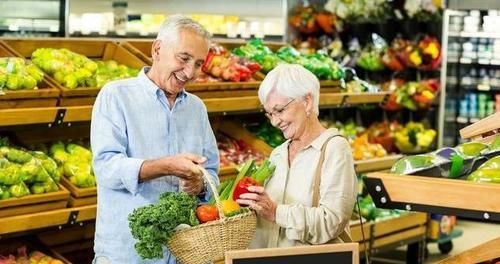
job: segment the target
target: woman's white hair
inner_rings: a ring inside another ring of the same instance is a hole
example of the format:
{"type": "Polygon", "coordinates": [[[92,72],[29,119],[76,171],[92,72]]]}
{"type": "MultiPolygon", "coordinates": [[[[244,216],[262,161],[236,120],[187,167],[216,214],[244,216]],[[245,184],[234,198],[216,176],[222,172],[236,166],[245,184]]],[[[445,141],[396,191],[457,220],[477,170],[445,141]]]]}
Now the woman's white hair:
{"type": "Polygon", "coordinates": [[[268,73],[262,82],[259,88],[258,95],[261,103],[266,104],[268,96],[271,92],[275,92],[282,96],[283,96],[295,99],[301,99],[309,93],[311,94],[313,102],[313,111],[317,116],[319,113],[319,98],[320,86],[319,81],[316,76],[302,66],[297,64],[288,64],[284,63],[280,64],[268,73]]]}
{"type": "Polygon", "coordinates": [[[210,41],[211,35],[203,26],[194,20],[184,15],[176,14],[177,15],[172,15],[167,18],[162,24],[160,28],[156,39],[158,39],[168,43],[174,42],[178,38],[180,31],[185,29],[190,30],[194,32],[207,40],[208,46],[210,41]]]}

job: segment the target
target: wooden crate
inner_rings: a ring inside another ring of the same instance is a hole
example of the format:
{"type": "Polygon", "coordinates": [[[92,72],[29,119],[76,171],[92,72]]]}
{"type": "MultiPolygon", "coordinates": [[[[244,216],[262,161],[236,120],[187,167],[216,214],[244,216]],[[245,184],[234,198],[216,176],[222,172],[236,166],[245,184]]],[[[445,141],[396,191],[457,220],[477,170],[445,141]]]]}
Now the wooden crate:
{"type": "Polygon", "coordinates": [[[97,202],[97,187],[81,188],[78,187],[71,183],[66,177],[62,177],[61,179],[61,183],[68,189],[71,194],[69,198],[69,206],[72,207],[78,207],[80,206],[96,204],[97,202]]]}
{"type": "MultiPolygon", "coordinates": [[[[44,107],[52,107],[56,106],[60,91],[49,76],[45,75],[42,81],[38,86],[38,89],[30,90],[18,90],[14,91],[3,89],[4,94],[0,96],[0,109],[19,108],[44,107]]],[[[23,56],[9,48],[0,39],[0,57],[23,57],[23,56]]]]}
{"type": "Polygon", "coordinates": [[[385,220],[377,222],[372,221],[363,223],[364,239],[363,238],[360,225],[359,220],[351,221],[351,236],[354,242],[360,242],[360,250],[367,248],[372,251],[385,247],[389,245],[394,245],[400,242],[407,241],[413,238],[419,237],[423,239],[426,233],[427,215],[422,213],[408,213],[395,218],[385,220]]]}
{"type": "Polygon", "coordinates": [[[18,198],[11,198],[3,200],[0,200],[0,218],[5,217],[19,215],[29,214],[39,212],[43,212],[45,211],[66,208],[68,202],[69,194],[68,190],[61,185],[59,185],[60,190],[56,192],[47,193],[41,194],[33,194],[18,198]]]}
{"type": "Polygon", "coordinates": [[[391,174],[387,173],[370,173],[364,180],[365,184],[377,207],[383,208],[400,209],[412,208],[410,210],[438,213],[444,212],[455,215],[478,219],[485,221],[498,221],[500,217],[500,184],[488,183],[479,183],[456,179],[439,178],[420,176],[391,174]]]}
{"type": "MultiPolygon", "coordinates": [[[[266,76],[258,71],[254,76],[255,81],[241,82],[219,82],[197,83],[190,83],[185,86],[186,91],[194,93],[203,98],[222,97],[230,97],[250,95],[256,95],[257,88],[260,86],[261,80],[266,76]],[[234,94],[234,92],[239,92],[244,91],[240,94],[234,94]]],[[[151,56],[152,40],[130,40],[120,43],[120,45],[149,65],[153,63],[151,56]]],[[[227,48],[226,44],[220,43],[227,48]]]]}
{"type": "MultiPolygon", "coordinates": [[[[51,38],[22,39],[12,38],[8,38],[3,40],[8,47],[26,58],[31,58],[31,54],[38,48],[65,48],[74,52],[84,55],[93,60],[114,60],[121,64],[134,68],[141,68],[147,64],[127,50],[125,48],[110,40],[96,39],[91,39],[51,38]]],[[[91,87],[68,89],[56,82],[57,87],[61,90],[61,97],[59,105],[62,106],[92,105],[100,89],[101,88],[91,87]]]]}

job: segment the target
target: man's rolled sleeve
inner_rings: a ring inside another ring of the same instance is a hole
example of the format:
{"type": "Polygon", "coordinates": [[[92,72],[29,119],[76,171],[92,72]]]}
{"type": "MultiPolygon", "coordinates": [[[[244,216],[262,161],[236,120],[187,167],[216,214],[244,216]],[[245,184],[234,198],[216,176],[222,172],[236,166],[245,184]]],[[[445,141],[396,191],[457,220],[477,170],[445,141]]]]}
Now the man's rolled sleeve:
{"type": "Polygon", "coordinates": [[[142,165],[145,160],[133,158],[126,158],[121,162],[123,165],[121,168],[119,173],[124,186],[129,192],[135,195],[141,190],[140,186],[142,186],[139,182],[138,177],[142,165]]]}

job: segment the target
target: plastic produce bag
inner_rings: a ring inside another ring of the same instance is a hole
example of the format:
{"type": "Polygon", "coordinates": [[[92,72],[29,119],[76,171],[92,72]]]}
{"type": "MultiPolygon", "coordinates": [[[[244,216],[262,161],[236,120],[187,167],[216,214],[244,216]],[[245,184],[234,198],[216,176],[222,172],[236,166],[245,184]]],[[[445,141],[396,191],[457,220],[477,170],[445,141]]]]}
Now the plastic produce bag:
{"type": "Polygon", "coordinates": [[[466,158],[473,158],[479,156],[483,150],[488,149],[488,145],[480,142],[466,142],[456,146],[457,151],[463,156],[466,158]]]}
{"type": "Polygon", "coordinates": [[[9,191],[12,196],[17,198],[25,196],[30,194],[30,192],[28,188],[24,182],[21,182],[10,186],[9,189],[9,191]]]}
{"type": "Polygon", "coordinates": [[[479,182],[500,183],[500,155],[495,157],[494,157],[487,161],[483,164],[475,171],[468,176],[466,180],[477,182],[479,182]]]}
{"type": "Polygon", "coordinates": [[[23,174],[21,173],[20,166],[16,164],[12,163],[11,163],[6,166],[5,167],[0,169],[0,185],[13,185],[23,181],[23,174]]]}
{"type": "Polygon", "coordinates": [[[387,44],[385,40],[377,34],[373,33],[371,37],[372,37],[372,42],[365,47],[361,52],[357,61],[357,65],[366,70],[373,71],[379,71],[384,69],[385,67],[381,59],[382,52],[387,48],[387,44]]]}
{"type": "MultiPolygon", "coordinates": [[[[402,174],[411,174],[423,169],[427,169],[446,162],[446,159],[442,158],[442,157],[430,154],[419,154],[421,155],[408,156],[402,158],[395,163],[391,169],[391,173],[402,174]]],[[[433,175],[436,176],[438,175],[433,175]]]]}

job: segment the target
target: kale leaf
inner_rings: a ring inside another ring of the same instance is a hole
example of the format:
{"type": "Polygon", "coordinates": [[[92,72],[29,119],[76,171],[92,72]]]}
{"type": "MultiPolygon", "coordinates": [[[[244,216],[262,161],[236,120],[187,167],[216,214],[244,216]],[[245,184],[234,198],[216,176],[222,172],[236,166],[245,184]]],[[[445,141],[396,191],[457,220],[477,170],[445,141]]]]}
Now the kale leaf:
{"type": "Polygon", "coordinates": [[[199,224],[195,212],[197,205],[197,199],[184,193],[168,192],[161,195],[159,201],[155,204],[135,209],[128,217],[129,223],[129,227],[134,238],[139,241],[134,245],[137,252],[143,259],[155,259],[163,257],[163,247],[172,236],[176,227],[181,224],[186,224],[194,226],[199,224]]]}

